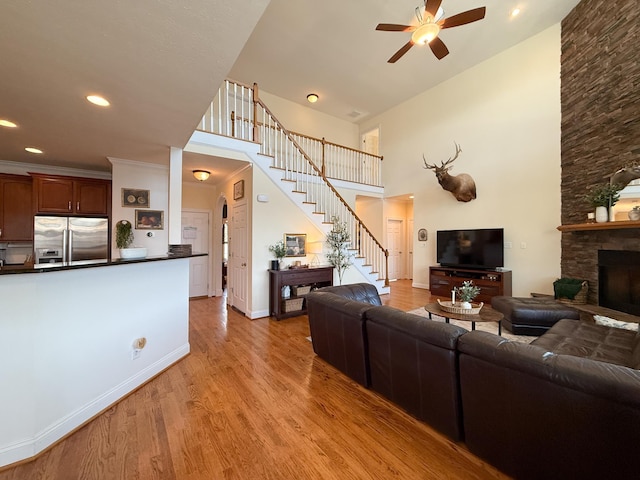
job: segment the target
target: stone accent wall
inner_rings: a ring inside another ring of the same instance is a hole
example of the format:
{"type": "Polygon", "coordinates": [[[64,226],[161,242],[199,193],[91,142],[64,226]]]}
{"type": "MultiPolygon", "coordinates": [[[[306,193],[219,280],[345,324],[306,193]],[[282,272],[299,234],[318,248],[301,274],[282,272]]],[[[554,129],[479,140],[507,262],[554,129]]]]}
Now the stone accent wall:
{"type": "MultiPolygon", "coordinates": [[[[561,133],[562,167],[561,190],[561,220],[563,224],[585,223],[588,212],[593,210],[582,198],[590,186],[606,182],[615,171],[622,167],[640,163],[640,47],[640,0],[582,0],[562,22],[561,85],[562,127],[561,133]]],[[[589,303],[597,304],[597,249],[640,251],[640,229],[575,232],[562,233],[561,276],[585,279],[590,282],[589,303]]]]}

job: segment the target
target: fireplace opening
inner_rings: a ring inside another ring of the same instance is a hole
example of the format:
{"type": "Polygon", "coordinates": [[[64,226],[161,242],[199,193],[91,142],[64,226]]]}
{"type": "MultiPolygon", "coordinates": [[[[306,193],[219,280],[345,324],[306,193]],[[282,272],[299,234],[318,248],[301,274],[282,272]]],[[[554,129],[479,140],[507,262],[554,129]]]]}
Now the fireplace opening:
{"type": "Polygon", "coordinates": [[[599,299],[599,305],[605,307],[635,315],[640,315],[640,252],[629,251],[598,250],[598,268],[599,276],[598,281],[599,299]]]}

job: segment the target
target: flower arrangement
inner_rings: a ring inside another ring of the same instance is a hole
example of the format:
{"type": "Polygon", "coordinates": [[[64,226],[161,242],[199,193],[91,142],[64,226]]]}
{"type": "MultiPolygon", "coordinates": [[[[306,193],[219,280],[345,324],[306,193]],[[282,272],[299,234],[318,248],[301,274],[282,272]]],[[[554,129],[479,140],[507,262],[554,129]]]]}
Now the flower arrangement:
{"type": "Polygon", "coordinates": [[[453,288],[459,297],[462,302],[471,302],[480,292],[480,287],[473,285],[473,281],[464,281],[462,286],[453,288]]]}
{"type": "Polygon", "coordinates": [[[280,261],[286,256],[286,248],[283,240],[281,240],[272,245],[271,244],[268,248],[271,253],[280,261]]]}

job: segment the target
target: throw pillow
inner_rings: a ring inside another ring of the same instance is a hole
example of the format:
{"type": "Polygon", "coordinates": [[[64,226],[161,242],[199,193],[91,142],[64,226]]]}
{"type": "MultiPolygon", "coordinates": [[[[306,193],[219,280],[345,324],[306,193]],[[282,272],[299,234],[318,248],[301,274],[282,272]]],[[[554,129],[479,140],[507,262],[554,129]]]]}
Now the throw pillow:
{"type": "Polygon", "coordinates": [[[635,331],[639,330],[639,323],[627,322],[619,321],[605,316],[595,315],[593,317],[596,324],[611,327],[618,328],[635,331]]]}

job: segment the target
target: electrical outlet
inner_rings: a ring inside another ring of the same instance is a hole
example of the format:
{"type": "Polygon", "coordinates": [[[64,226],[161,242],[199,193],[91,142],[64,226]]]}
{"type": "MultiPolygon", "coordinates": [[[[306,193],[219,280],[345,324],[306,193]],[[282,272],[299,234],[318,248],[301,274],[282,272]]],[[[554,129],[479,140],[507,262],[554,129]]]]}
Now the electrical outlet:
{"type": "Polygon", "coordinates": [[[131,359],[134,360],[139,358],[140,356],[141,350],[139,349],[133,349],[131,352],[131,359]]]}

